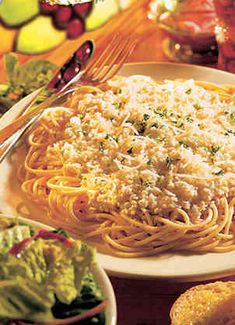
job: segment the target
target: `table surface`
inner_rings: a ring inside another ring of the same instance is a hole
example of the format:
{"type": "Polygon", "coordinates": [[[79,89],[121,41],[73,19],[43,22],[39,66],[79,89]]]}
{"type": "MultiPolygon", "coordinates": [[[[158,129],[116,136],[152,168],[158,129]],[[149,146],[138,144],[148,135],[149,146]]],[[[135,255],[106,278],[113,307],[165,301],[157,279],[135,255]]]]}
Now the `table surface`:
{"type": "MultiPolygon", "coordinates": [[[[173,282],[166,282],[155,280],[146,280],[124,279],[111,277],[111,281],[116,294],[118,314],[118,325],[170,325],[170,318],[169,316],[170,310],[175,300],[188,289],[198,284],[209,283],[207,282],[181,283],[173,282]]],[[[235,281],[235,276],[218,280],[226,281],[235,281]]],[[[185,325],[189,324],[181,324],[185,325]]]]}
{"type": "MultiPolygon", "coordinates": [[[[125,279],[110,277],[115,291],[117,301],[118,313],[118,325],[170,325],[169,311],[172,305],[179,295],[189,288],[199,283],[187,283],[165,282],[154,280],[143,280],[125,279]]],[[[150,24],[147,21],[142,24],[140,31],[144,37],[137,45],[133,53],[128,59],[129,62],[144,61],[169,61],[167,57],[163,54],[162,47],[162,41],[164,37],[164,32],[160,30],[157,26],[150,24]]],[[[68,50],[72,53],[77,46],[77,42],[70,41],[61,46],[61,50],[56,50],[42,56],[59,64],[61,64],[68,55],[68,50]]],[[[85,34],[81,37],[81,42],[86,39],[91,37],[98,41],[103,32],[102,29],[93,33],[85,34]]],[[[22,56],[20,58],[22,62],[28,59],[22,56]]],[[[0,62],[0,71],[2,71],[2,67],[0,62]]],[[[228,279],[235,280],[235,277],[228,279]]],[[[1,74],[1,79],[5,77],[1,74]]]]}

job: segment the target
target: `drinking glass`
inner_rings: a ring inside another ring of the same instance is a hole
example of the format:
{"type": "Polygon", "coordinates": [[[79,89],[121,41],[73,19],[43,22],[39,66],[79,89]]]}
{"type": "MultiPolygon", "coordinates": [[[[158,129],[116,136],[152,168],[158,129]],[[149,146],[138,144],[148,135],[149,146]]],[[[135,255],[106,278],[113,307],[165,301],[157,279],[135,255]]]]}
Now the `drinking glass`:
{"type": "Polygon", "coordinates": [[[216,11],[217,18],[216,19],[216,25],[215,29],[216,39],[219,47],[219,51],[218,66],[221,69],[226,70],[230,72],[235,73],[235,0],[214,0],[214,3],[216,11]]]}
{"type": "Polygon", "coordinates": [[[152,0],[150,7],[149,18],[155,20],[160,28],[161,28],[165,31],[166,37],[163,42],[163,48],[164,52],[171,60],[190,63],[203,64],[213,64],[217,62],[217,46],[214,33],[215,23],[215,10],[213,0],[152,0]]]}

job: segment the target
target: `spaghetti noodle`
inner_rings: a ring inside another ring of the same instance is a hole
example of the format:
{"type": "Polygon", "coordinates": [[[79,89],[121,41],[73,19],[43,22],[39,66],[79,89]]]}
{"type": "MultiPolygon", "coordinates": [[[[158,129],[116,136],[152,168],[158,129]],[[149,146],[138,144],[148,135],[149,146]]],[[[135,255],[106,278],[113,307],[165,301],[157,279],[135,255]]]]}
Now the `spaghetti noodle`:
{"type": "Polygon", "coordinates": [[[190,80],[178,80],[159,83],[146,76],[132,76],[127,78],[119,76],[99,87],[80,87],[68,101],[65,107],[49,108],[29,136],[29,149],[22,174],[22,189],[30,199],[46,209],[52,217],[58,219],[65,229],[72,229],[87,239],[102,243],[102,248],[114,254],[126,257],[154,255],[167,250],[208,251],[223,252],[235,249],[235,225],[234,221],[235,205],[235,88],[190,80]]]}

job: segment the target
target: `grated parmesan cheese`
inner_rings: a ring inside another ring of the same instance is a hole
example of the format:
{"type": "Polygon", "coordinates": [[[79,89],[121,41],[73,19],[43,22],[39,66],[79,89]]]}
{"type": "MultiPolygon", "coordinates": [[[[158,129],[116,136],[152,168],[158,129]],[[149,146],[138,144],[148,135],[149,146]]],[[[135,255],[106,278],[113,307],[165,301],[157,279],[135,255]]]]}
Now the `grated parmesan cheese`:
{"type": "Polygon", "coordinates": [[[210,203],[222,196],[235,195],[235,137],[233,133],[226,130],[234,130],[234,124],[224,112],[229,109],[229,114],[234,114],[235,110],[234,104],[223,102],[215,92],[210,92],[195,84],[194,80],[180,81],[166,81],[161,84],[146,76],[133,76],[129,77],[117,77],[108,82],[103,93],[85,95],[83,99],[78,102],[69,121],[65,126],[63,138],[55,143],[48,147],[46,159],[50,161],[59,152],[67,175],[76,175],[81,181],[82,185],[92,190],[90,196],[90,205],[92,210],[105,212],[120,211],[130,216],[139,217],[144,214],[151,216],[155,214],[167,217],[171,211],[177,208],[181,208],[197,218],[210,203]]]}

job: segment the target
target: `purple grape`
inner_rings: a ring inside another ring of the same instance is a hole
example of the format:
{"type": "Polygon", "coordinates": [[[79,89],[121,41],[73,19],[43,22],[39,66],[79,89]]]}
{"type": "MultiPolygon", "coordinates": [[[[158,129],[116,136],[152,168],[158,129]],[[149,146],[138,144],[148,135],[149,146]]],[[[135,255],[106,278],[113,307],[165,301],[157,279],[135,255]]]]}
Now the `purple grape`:
{"type": "Polygon", "coordinates": [[[85,27],[84,28],[84,24],[82,20],[76,18],[72,20],[68,23],[67,30],[67,38],[70,39],[74,39],[81,35],[84,31],[85,27]]]}
{"type": "Polygon", "coordinates": [[[73,12],[79,17],[85,18],[90,12],[92,8],[92,2],[87,2],[85,3],[77,4],[73,6],[73,12]]]}
{"type": "Polygon", "coordinates": [[[58,10],[59,6],[60,5],[51,5],[47,3],[43,2],[40,2],[40,9],[41,13],[46,15],[50,15],[54,13],[58,10]]]}
{"type": "Polygon", "coordinates": [[[72,16],[72,11],[71,7],[61,6],[60,7],[56,12],[54,17],[54,21],[55,25],[59,28],[66,28],[72,16]]]}

